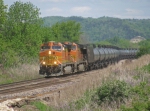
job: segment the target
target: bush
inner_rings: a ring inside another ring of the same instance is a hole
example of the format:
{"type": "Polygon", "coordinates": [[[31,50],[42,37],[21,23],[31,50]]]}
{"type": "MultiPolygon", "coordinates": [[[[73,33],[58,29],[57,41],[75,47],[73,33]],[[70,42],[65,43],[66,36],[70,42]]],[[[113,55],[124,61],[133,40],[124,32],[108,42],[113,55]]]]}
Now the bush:
{"type": "Polygon", "coordinates": [[[106,102],[110,103],[115,101],[116,102],[123,102],[124,98],[127,98],[128,97],[129,89],[129,88],[125,82],[123,81],[116,80],[116,81],[109,82],[103,85],[101,85],[103,86],[99,88],[97,92],[98,98],[100,100],[98,100],[101,105],[102,102],[106,102]]]}
{"type": "Polygon", "coordinates": [[[141,102],[137,101],[138,102],[134,102],[132,103],[133,107],[130,108],[123,106],[121,108],[122,111],[150,111],[150,101],[145,102],[141,102]]]}
{"type": "Polygon", "coordinates": [[[146,54],[150,54],[150,40],[149,39],[144,41],[143,41],[139,43],[140,46],[138,54],[137,54],[139,57],[146,54]]]}

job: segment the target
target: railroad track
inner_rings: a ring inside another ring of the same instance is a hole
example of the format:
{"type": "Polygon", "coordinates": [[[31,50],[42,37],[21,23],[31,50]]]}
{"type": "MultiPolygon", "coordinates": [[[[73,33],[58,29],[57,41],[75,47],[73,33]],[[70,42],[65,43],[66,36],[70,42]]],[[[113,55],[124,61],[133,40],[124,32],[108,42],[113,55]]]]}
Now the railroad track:
{"type": "MultiPolygon", "coordinates": [[[[14,98],[14,96],[10,96],[16,93],[15,98],[20,97],[22,96],[16,96],[20,93],[23,93],[24,92],[38,89],[52,86],[56,85],[55,86],[70,82],[74,81],[72,80],[76,80],[78,79],[82,76],[88,75],[85,73],[81,73],[83,74],[79,74],[67,75],[61,76],[49,78],[39,78],[34,80],[30,80],[18,82],[10,84],[6,84],[0,85],[0,102],[6,100],[6,98],[9,99],[14,98]]],[[[28,95],[25,96],[28,97],[28,95]]],[[[53,90],[52,92],[54,92],[53,90]]]]}

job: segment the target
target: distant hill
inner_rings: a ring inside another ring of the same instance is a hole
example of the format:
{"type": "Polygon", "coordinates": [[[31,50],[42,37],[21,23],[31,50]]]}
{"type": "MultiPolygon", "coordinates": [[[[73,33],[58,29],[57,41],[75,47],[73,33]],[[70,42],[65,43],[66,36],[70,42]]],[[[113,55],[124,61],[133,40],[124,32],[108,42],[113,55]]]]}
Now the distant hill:
{"type": "Polygon", "coordinates": [[[84,38],[85,36],[87,40],[91,42],[95,42],[107,39],[114,37],[119,37],[124,38],[129,40],[135,37],[136,36],[141,36],[147,39],[150,38],[150,19],[123,19],[107,17],[93,18],[86,18],[73,16],[71,17],[70,17],[52,16],[50,17],[45,17],[43,18],[44,24],[44,26],[48,26],[49,27],[58,22],[64,22],[69,20],[73,20],[80,23],[82,27],[82,31],[84,34],[84,38]]]}

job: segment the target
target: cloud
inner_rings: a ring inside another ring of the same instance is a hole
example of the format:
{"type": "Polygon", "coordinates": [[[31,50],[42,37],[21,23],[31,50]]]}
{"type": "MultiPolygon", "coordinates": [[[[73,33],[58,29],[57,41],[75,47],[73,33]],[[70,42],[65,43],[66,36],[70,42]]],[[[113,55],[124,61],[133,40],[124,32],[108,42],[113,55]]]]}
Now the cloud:
{"type": "Polygon", "coordinates": [[[74,7],[71,9],[72,11],[81,13],[86,12],[91,10],[91,8],[86,6],[82,6],[84,7],[74,7]]]}
{"type": "Polygon", "coordinates": [[[130,15],[113,15],[113,17],[117,18],[126,19],[130,19],[128,18],[133,19],[149,19],[150,17],[150,16],[146,16],[138,15],[136,16],[132,15],[134,16],[130,15]]]}
{"type": "Polygon", "coordinates": [[[127,14],[135,14],[133,15],[138,14],[139,14],[143,11],[132,9],[128,9],[130,8],[126,9],[125,9],[127,14]]]}
{"type": "Polygon", "coordinates": [[[50,12],[61,12],[63,10],[61,9],[56,7],[52,7],[54,8],[48,9],[45,11],[49,13],[50,12]]]}

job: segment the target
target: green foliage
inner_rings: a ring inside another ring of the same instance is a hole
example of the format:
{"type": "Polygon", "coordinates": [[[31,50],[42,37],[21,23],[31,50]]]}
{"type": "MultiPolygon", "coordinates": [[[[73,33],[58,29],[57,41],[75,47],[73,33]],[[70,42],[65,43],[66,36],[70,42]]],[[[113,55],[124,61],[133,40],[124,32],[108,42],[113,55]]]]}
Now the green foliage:
{"type": "Polygon", "coordinates": [[[41,18],[39,16],[40,14],[39,9],[30,2],[22,3],[24,2],[18,1],[14,2],[9,8],[8,12],[6,12],[7,7],[4,5],[2,0],[0,2],[0,30],[0,45],[1,43],[0,51],[1,55],[0,56],[0,64],[2,64],[6,67],[15,66],[19,63],[20,64],[25,62],[26,63],[31,62],[33,61],[29,61],[34,58],[37,60],[39,49],[40,46],[42,42],[53,41],[61,41],[61,42],[65,41],[78,42],[80,34],[81,34],[80,29],[81,28],[80,24],[75,22],[76,21],[68,21],[54,24],[52,27],[43,27],[43,22],[41,18]]]}
{"type": "Polygon", "coordinates": [[[2,62],[3,58],[2,58],[4,55],[2,53],[5,49],[7,45],[5,41],[3,39],[5,31],[4,29],[5,27],[5,23],[7,14],[6,10],[7,8],[4,4],[3,0],[0,0],[0,64],[2,64],[2,62]]]}
{"type": "Polygon", "coordinates": [[[123,111],[150,111],[150,103],[149,98],[150,90],[150,86],[145,82],[141,82],[140,85],[134,86],[136,87],[131,88],[132,96],[135,97],[132,102],[132,107],[128,107],[122,106],[121,109],[123,111]]]}
{"type": "Polygon", "coordinates": [[[97,44],[106,45],[113,45],[114,47],[114,45],[119,47],[122,48],[132,48],[130,47],[135,48],[139,47],[138,46],[138,44],[134,44],[132,43],[128,40],[123,38],[117,37],[112,37],[114,38],[107,39],[103,41],[98,42],[97,44]]]}
{"type": "Polygon", "coordinates": [[[121,111],[150,111],[150,101],[144,102],[137,101],[136,103],[136,101],[132,103],[132,108],[130,108],[123,106],[121,107],[121,111]]]}
{"type": "Polygon", "coordinates": [[[14,82],[12,78],[5,74],[0,74],[0,84],[4,84],[13,83],[14,82]]]}
{"type": "Polygon", "coordinates": [[[90,90],[86,91],[83,97],[75,102],[75,108],[79,110],[80,109],[84,108],[86,104],[88,104],[91,100],[92,95],[92,91],[88,91],[90,90]]]}
{"type": "Polygon", "coordinates": [[[35,102],[33,102],[33,105],[37,107],[38,110],[39,108],[39,111],[53,111],[53,108],[49,107],[41,102],[39,101],[35,102]]]}
{"type": "Polygon", "coordinates": [[[141,56],[145,54],[150,54],[150,39],[146,39],[148,40],[142,41],[139,43],[140,47],[139,49],[138,56],[141,56]]]}
{"type": "Polygon", "coordinates": [[[141,82],[140,85],[138,85],[132,88],[131,91],[134,95],[138,95],[140,98],[140,100],[147,101],[148,101],[150,92],[150,86],[145,82],[141,82]]]}
{"type": "Polygon", "coordinates": [[[117,81],[112,81],[104,84],[97,90],[98,100],[100,105],[102,102],[106,102],[110,103],[115,101],[118,102],[123,102],[124,98],[127,98],[129,94],[129,88],[125,82],[123,81],[115,80],[117,81]]]}
{"type": "Polygon", "coordinates": [[[54,41],[58,41],[65,42],[63,41],[77,42],[79,41],[79,37],[81,33],[80,30],[81,27],[79,23],[77,23],[74,21],[66,21],[68,22],[57,23],[51,27],[51,30],[50,30],[52,34],[51,34],[53,38],[54,41]]]}
{"type": "Polygon", "coordinates": [[[150,64],[147,64],[149,65],[145,65],[143,68],[142,66],[142,70],[147,71],[149,74],[150,72],[150,64]]]}
{"type": "MultiPolygon", "coordinates": [[[[31,3],[30,2],[24,3],[20,1],[13,2],[15,3],[11,5],[8,11],[7,16],[5,11],[6,7],[5,6],[1,7],[0,8],[3,9],[3,13],[1,13],[3,16],[3,20],[1,17],[0,19],[0,23],[4,23],[2,24],[0,24],[0,26],[3,26],[1,29],[3,29],[1,34],[4,34],[1,36],[0,34],[0,45],[1,43],[0,51],[1,55],[0,56],[0,64],[2,64],[6,67],[7,66],[14,66],[19,63],[25,62],[29,62],[26,60],[30,60],[30,58],[34,58],[38,56],[39,47],[42,42],[41,29],[42,29],[41,26],[42,22],[40,18],[39,17],[39,9],[36,7],[31,3]]],[[[1,6],[1,2],[0,0],[0,4],[1,6]]]]}
{"type": "Polygon", "coordinates": [[[6,10],[7,8],[7,6],[5,6],[3,0],[0,0],[0,38],[3,36],[5,23],[7,14],[6,10]]]}
{"type": "Polygon", "coordinates": [[[139,35],[143,37],[148,38],[150,37],[150,19],[139,19],[141,20],[135,19],[126,19],[112,18],[108,17],[92,18],[88,17],[90,18],[74,17],[63,17],[57,16],[59,17],[54,16],[56,17],[45,17],[43,18],[45,26],[51,26],[56,23],[58,22],[62,22],[66,21],[71,20],[75,21],[81,24],[82,28],[81,31],[85,33],[84,34],[88,35],[87,38],[90,43],[97,42],[103,40],[109,39],[116,36],[124,38],[129,40],[130,39],[136,36],[140,36],[139,35]]]}
{"type": "Polygon", "coordinates": [[[25,54],[29,56],[36,56],[39,49],[39,47],[38,47],[41,43],[41,37],[39,32],[40,32],[41,25],[41,21],[39,17],[39,9],[36,7],[31,3],[30,2],[24,3],[20,1],[16,1],[13,5],[11,5],[9,9],[7,23],[7,27],[6,29],[8,33],[6,33],[5,38],[5,40],[10,41],[13,43],[12,46],[13,48],[18,50],[19,55],[25,54]]]}

